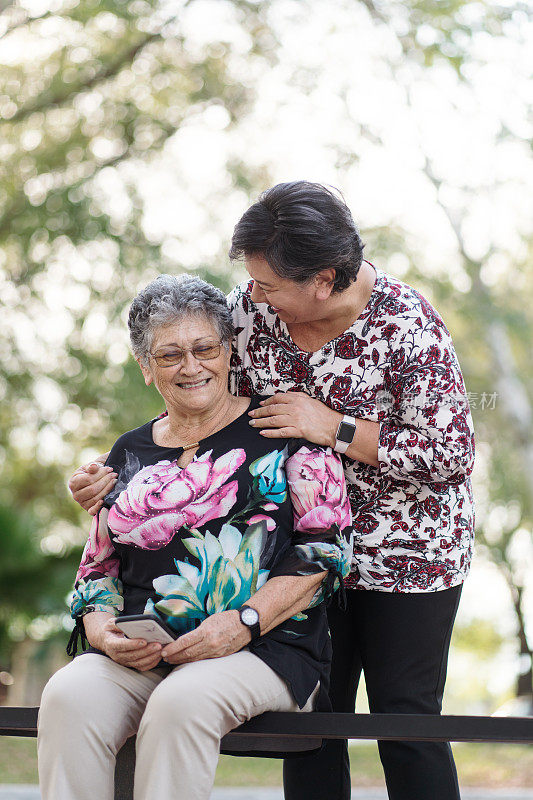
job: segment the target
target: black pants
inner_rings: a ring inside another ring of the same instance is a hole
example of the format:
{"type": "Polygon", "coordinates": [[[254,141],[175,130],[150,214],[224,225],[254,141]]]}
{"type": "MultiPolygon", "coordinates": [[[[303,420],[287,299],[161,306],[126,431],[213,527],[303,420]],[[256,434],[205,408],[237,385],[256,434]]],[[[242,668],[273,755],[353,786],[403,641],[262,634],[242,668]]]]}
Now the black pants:
{"type": "MultiPolygon", "coordinates": [[[[370,711],[374,713],[440,713],[445,680],[450,639],[461,592],[460,586],[438,592],[401,594],[347,589],[348,604],[346,612],[333,605],[328,612],[333,648],[330,696],[334,712],[353,712],[360,675],[364,671],[370,711]]],[[[384,771],[390,800],[459,800],[459,789],[451,748],[448,743],[410,742],[384,742],[379,742],[379,752],[384,771]]],[[[319,754],[284,761],[285,800],[349,800],[351,791],[347,743],[342,740],[328,740],[319,754]]]]}

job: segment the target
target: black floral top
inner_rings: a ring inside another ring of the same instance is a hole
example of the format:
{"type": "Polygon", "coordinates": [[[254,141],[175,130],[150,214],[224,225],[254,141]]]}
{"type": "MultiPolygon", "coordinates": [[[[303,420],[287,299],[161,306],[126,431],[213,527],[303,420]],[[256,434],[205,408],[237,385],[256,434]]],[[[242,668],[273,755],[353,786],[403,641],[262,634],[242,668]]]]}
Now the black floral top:
{"type": "MultiPolygon", "coordinates": [[[[308,608],[249,644],[249,649],[287,681],[300,708],[304,705],[319,680],[327,686],[331,647],[323,602],[351,569],[351,517],[341,461],[332,450],[297,439],[267,439],[250,425],[247,411],[223,429],[202,440],[191,463],[184,468],[177,465],[183,449],[158,446],[152,441],[152,421],[119,437],[106,461],[120,475],[91,530],[76,578],[70,613],[77,621],[91,610],[128,614],[155,613],[179,635],[193,629],[210,614],[241,607],[269,578],[286,575],[307,575],[328,569],[328,574],[308,608]]],[[[256,408],[261,398],[253,398],[250,407],[256,408]]]]}

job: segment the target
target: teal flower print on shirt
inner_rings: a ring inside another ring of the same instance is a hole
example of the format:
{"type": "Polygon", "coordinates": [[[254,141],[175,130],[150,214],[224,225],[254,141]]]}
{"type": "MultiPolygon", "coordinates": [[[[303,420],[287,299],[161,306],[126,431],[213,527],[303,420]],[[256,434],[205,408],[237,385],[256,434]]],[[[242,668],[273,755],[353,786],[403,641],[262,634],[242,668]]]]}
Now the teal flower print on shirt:
{"type": "Polygon", "coordinates": [[[153,600],[149,598],[146,603],[143,614],[152,614],[162,619],[165,624],[172,628],[173,631],[179,635],[182,635],[191,631],[197,628],[198,620],[194,618],[180,618],[176,617],[168,618],[163,614],[159,613],[153,600]]]}
{"type": "Polygon", "coordinates": [[[116,614],[123,609],[124,603],[122,593],[122,585],[121,581],[114,577],[107,576],[93,580],[87,580],[83,579],[79,581],[72,597],[70,608],[72,618],[75,618],[86,613],[86,610],[89,606],[91,611],[104,611],[116,614]]]}
{"type": "Polygon", "coordinates": [[[323,570],[329,570],[335,573],[340,573],[344,579],[350,573],[352,554],[352,542],[337,534],[336,539],[336,544],[325,542],[319,542],[304,544],[296,544],[295,549],[298,554],[303,560],[319,567],[323,570]]]}
{"type": "Polygon", "coordinates": [[[267,534],[266,524],[263,520],[247,527],[244,534],[230,524],[224,524],[218,538],[208,532],[204,536],[195,530],[191,530],[192,537],[183,540],[184,545],[199,562],[199,567],[184,561],[174,561],[179,574],[161,576],[153,581],[154,590],[163,598],[155,603],[155,610],[167,616],[167,624],[180,631],[182,619],[203,619],[214,613],[239,608],[268,578],[269,570],[259,569],[259,563],[264,541],[267,534]]]}
{"type": "Polygon", "coordinates": [[[261,457],[253,462],[249,468],[250,472],[254,477],[254,488],[257,494],[261,495],[263,499],[279,504],[285,501],[287,493],[287,482],[285,472],[283,468],[287,455],[286,450],[282,451],[276,450],[261,457]]]}
{"type": "MultiPolygon", "coordinates": [[[[295,545],[295,549],[301,559],[319,567],[323,570],[327,570],[336,575],[332,588],[333,592],[339,588],[340,582],[338,577],[340,574],[344,580],[349,574],[351,569],[352,551],[352,539],[347,540],[338,533],[336,539],[336,544],[325,542],[319,542],[295,545]]],[[[326,587],[324,581],[318,588],[306,610],[313,608],[326,598],[326,587]]]]}

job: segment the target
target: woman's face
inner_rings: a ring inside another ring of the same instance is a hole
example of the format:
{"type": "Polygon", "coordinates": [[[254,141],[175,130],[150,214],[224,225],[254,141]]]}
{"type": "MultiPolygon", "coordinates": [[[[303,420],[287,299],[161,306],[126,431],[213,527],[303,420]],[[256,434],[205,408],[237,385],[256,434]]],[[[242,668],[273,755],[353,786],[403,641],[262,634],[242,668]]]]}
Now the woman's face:
{"type": "Polygon", "coordinates": [[[317,282],[314,280],[309,283],[303,284],[278,276],[271,268],[266,260],[258,255],[245,257],[245,266],[253,281],[253,286],[251,298],[254,303],[267,303],[277,315],[286,323],[308,322],[319,318],[322,310],[317,297],[317,282]]]}
{"type": "Polygon", "coordinates": [[[203,316],[187,315],[174,324],[158,328],[153,338],[151,352],[158,356],[185,350],[182,360],[174,366],[160,366],[152,355],[147,366],[140,365],[147,385],[153,382],[165,401],[168,409],[175,409],[184,413],[200,413],[214,409],[227,398],[230,355],[228,350],[221,344],[219,356],[209,360],[200,360],[190,352],[191,348],[203,347],[220,342],[219,334],[209,319],[203,316]]]}

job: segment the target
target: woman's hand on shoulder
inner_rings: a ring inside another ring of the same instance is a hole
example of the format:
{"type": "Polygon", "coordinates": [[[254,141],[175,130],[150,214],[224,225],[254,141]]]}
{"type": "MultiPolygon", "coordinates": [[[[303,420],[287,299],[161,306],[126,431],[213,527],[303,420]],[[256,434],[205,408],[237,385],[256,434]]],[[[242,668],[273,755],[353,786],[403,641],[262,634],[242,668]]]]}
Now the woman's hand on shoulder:
{"type": "Polygon", "coordinates": [[[77,469],[69,480],[68,485],[75,501],[93,516],[99,512],[103,504],[103,499],[111,490],[117,481],[117,476],[110,467],[103,465],[110,453],[106,453],[77,469]]]}
{"type": "Polygon", "coordinates": [[[114,617],[110,617],[98,626],[97,630],[87,631],[87,637],[92,646],[102,651],[117,663],[123,666],[144,671],[150,670],[157,666],[161,659],[161,645],[157,643],[149,643],[141,639],[128,639],[115,624],[114,617]]]}
{"type": "Polygon", "coordinates": [[[195,630],[181,636],[173,643],[165,645],[163,659],[170,664],[181,664],[209,658],[215,658],[225,656],[237,652],[250,643],[251,637],[249,629],[241,623],[238,611],[232,610],[216,613],[206,618],[195,630]]]}
{"type": "Polygon", "coordinates": [[[260,407],[248,413],[251,419],[250,424],[261,430],[261,435],[271,438],[303,438],[314,443],[334,447],[336,431],[343,415],[331,409],[324,403],[302,392],[288,392],[278,393],[260,403],[260,407]]]}

